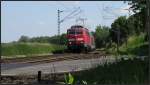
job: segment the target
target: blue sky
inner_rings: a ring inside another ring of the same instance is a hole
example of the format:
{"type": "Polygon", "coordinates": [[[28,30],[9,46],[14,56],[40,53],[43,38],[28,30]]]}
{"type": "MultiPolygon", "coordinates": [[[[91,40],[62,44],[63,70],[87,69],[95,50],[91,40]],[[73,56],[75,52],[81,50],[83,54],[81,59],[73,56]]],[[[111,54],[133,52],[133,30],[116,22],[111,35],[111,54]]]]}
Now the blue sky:
{"type": "MultiPolygon", "coordinates": [[[[63,11],[60,18],[62,19],[73,11],[77,8],[80,7],[81,11],[81,13],[70,19],[65,20],[61,25],[61,33],[65,33],[68,28],[72,25],[76,24],[76,19],[80,17],[82,18],[86,18],[85,25],[85,26],[89,28],[90,31],[95,31],[96,26],[99,25],[105,25],[110,27],[112,22],[119,16],[123,15],[128,16],[129,14],[127,10],[130,6],[126,3],[123,3],[123,1],[2,1],[1,6],[1,42],[9,42],[18,40],[22,35],[29,36],[29,37],[46,36],[50,36],[57,35],[57,11],[58,9],[63,10],[63,11]]],[[[77,22],[78,24],[82,24],[81,22],[77,22]]]]}

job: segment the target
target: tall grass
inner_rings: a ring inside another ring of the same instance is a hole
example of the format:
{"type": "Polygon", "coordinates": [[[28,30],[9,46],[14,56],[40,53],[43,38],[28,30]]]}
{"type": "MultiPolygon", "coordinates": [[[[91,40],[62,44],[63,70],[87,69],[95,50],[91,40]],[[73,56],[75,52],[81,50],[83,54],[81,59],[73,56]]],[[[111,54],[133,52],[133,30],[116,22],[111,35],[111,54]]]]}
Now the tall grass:
{"type": "Polygon", "coordinates": [[[149,59],[142,60],[140,59],[135,59],[131,60],[132,59],[128,60],[122,60],[112,64],[107,64],[107,63],[101,66],[99,66],[95,68],[85,71],[80,72],[78,75],[72,75],[75,77],[75,81],[78,82],[82,83],[82,80],[84,80],[89,84],[95,84],[93,83],[98,84],[144,84],[148,82],[148,61],[149,59]]]}
{"type": "Polygon", "coordinates": [[[135,36],[135,35],[129,37],[127,41],[127,46],[125,43],[121,46],[120,46],[119,50],[120,48],[120,52],[121,54],[125,54],[140,55],[148,55],[148,42],[145,41],[145,34],[139,34],[141,35],[136,36],[138,35],[135,36]]]}
{"type": "MultiPolygon", "coordinates": [[[[119,47],[119,54],[124,55],[135,55],[144,56],[142,55],[147,56],[148,54],[148,41],[145,40],[145,35],[146,34],[142,33],[139,35],[133,35],[128,37],[127,42],[128,43],[124,43],[120,46],[119,47]]],[[[112,54],[116,54],[114,55],[118,54],[117,51],[117,45],[114,43],[113,42],[111,47],[106,49],[106,52],[112,54]]]]}
{"type": "Polygon", "coordinates": [[[6,56],[19,55],[27,55],[36,54],[51,53],[54,51],[58,50],[62,50],[66,47],[64,46],[60,46],[52,44],[44,43],[4,43],[2,44],[1,45],[1,52],[2,56],[6,56]]]}
{"type": "MultiPolygon", "coordinates": [[[[137,35],[130,36],[127,41],[127,48],[133,48],[139,46],[145,42],[145,34],[141,34],[137,36],[137,35]]],[[[123,43],[122,47],[126,47],[125,43],[124,45],[123,43]]]]}

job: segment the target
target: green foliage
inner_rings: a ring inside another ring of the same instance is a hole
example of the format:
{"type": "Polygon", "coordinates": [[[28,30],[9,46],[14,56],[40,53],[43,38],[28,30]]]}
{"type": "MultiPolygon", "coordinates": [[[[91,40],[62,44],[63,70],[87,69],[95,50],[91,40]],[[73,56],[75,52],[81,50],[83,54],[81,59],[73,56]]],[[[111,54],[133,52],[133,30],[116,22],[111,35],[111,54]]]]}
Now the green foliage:
{"type": "Polygon", "coordinates": [[[133,6],[131,7],[134,13],[136,13],[143,12],[146,8],[146,0],[139,0],[141,1],[137,0],[135,0],[128,3],[133,6]]]}
{"type": "MultiPolygon", "coordinates": [[[[117,45],[119,40],[119,46],[121,46],[121,52],[119,53],[124,54],[128,54],[143,55],[145,52],[147,56],[148,49],[147,44],[143,43],[148,41],[148,34],[147,32],[149,31],[145,31],[148,29],[145,29],[145,13],[147,13],[143,11],[145,11],[146,4],[145,0],[137,1],[138,0],[134,1],[128,2],[132,5],[131,10],[134,11],[135,14],[132,15],[127,18],[124,16],[122,16],[117,19],[112,23],[110,31],[110,36],[108,37],[110,37],[112,42],[109,42],[108,41],[109,45],[109,49],[107,49],[107,53],[108,52],[112,53],[110,49],[115,49],[112,47],[112,43],[113,41],[117,45]],[[143,34],[144,32],[144,37],[141,38],[137,35],[143,34]],[[139,40],[147,40],[145,41],[141,41],[139,40]],[[131,40],[133,39],[134,41],[131,40]],[[146,49],[145,51],[143,50],[146,49]]],[[[116,50],[114,50],[113,54],[114,53],[116,53],[116,50]]]]}
{"type": "Polygon", "coordinates": [[[130,36],[127,41],[127,44],[123,44],[120,48],[120,52],[121,54],[125,54],[140,55],[148,55],[148,42],[145,41],[145,37],[146,35],[142,33],[143,34],[137,35],[139,36],[136,35],[130,36]]]}
{"type": "Polygon", "coordinates": [[[25,36],[21,36],[19,40],[17,41],[22,42],[29,42],[29,37],[25,36]]]}
{"type": "Polygon", "coordinates": [[[134,0],[128,3],[131,5],[132,5],[131,7],[132,11],[135,13],[134,16],[135,20],[136,18],[135,23],[136,21],[135,25],[136,24],[135,26],[136,28],[141,30],[142,32],[146,32],[145,26],[146,24],[145,20],[146,22],[146,0],[134,0]]]}
{"type": "Polygon", "coordinates": [[[17,41],[20,42],[33,42],[37,43],[35,42],[42,43],[46,43],[57,44],[66,45],[67,40],[66,35],[65,33],[59,36],[55,35],[55,36],[48,37],[50,36],[43,36],[30,38],[26,36],[21,36],[19,40],[17,41]]]}
{"type": "MultiPolygon", "coordinates": [[[[127,43],[123,43],[119,48],[119,54],[122,55],[132,55],[147,56],[148,54],[148,46],[149,48],[148,43],[145,39],[146,38],[146,34],[142,33],[139,35],[134,35],[130,36],[127,40],[127,43]]],[[[106,53],[111,54],[115,54],[116,56],[117,52],[116,45],[115,43],[112,43],[111,47],[107,49],[106,48],[106,53]]]]}
{"type": "Polygon", "coordinates": [[[116,43],[112,42],[114,43],[111,43],[111,46],[106,49],[105,48],[106,54],[110,54],[117,55],[117,50],[116,45],[117,47],[116,43]]]}
{"type": "Polygon", "coordinates": [[[148,50],[149,52],[148,47],[148,43],[144,43],[140,45],[133,48],[127,49],[126,53],[134,55],[144,56],[148,56],[149,53],[148,50]]]}
{"type": "Polygon", "coordinates": [[[118,37],[119,35],[119,39],[120,43],[124,43],[122,42],[126,41],[128,34],[127,24],[127,20],[125,16],[122,16],[118,18],[111,24],[110,35],[111,37],[113,42],[118,43],[118,37]]]}
{"type": "Polygon", "coordinates": [[[39,37],[34,37],[29,39],[29,42],[33,42],[44,43],[49,43],[50,37],[46,36],[41,37],[43,36],[39,37]]]}
{"type": "Polygon", "coordinates": [[[60,50],[64,50],[65,48],[65,46],[60,46],[52,44],[44,43],[3,43],[5,44],[1,44],[1,50],[2,56],[6,56],[19,55],[26,55],[37,54],[48,53],[52,53],[53,51],[60,50]]]}
{"type": "Polygon", "coordinates": [[[121,59],[123,60],[113,63],[106,63],[103,65],[101,65],[95,68],[92,68],[92,69],[80,72],[78,75],[74,75],[74,76],[81,84],[83,79],[84,80],[88,81],[89,84],[94,84],[96,82],[98,84],[146,84],[144,83],[148,82],[148,56],[144,61],[140,59],[134,58],[136,59],[131,59],[127,60],[121,59]]]}
{"type": "Polygon", "coordinates": [[[109,35],[109,27],[103,26],[97,26],[95,34],[95,40],[96,46],[97,48],[104,47],[106,46],[106,42],[108,42],[109,38],[108,39],[109,35]]]}
{"type": "Polygon", "coordinates": [[[74,78],[69,72],[68,77],[65,73],[65,84],[70,85],[72,85],[74,81],[74,78]]]}
{"type": "Polygon", "coordinates": [[[66,45],[67,44],[67,40],[66,35],[65,33],[61,35],[60,38],[60,44],[62,45],[66,45]]]}
{"type": "Polygon", "coordinates": [[[141,32],[139,27],[137,27],[138,23],[137,25],[136,19],[134,15],[132,15],[127,19],[127,23],[128,35],[133,35],[137,34],[137,35],[141,32]]]}
{"type": "MultiPolygon", "coordinates": [[[[134,0],[127,3],[131,5],[131,6],[129,10],[134,12],[135,13],[127,18],[124,16],[122,16],[118,18],[112,23],[110,33],[111,40],[117,44],[118,40],[117,37],[118,39],[118,35],[120,39],[119,40],[120,44],[119,42],[120,46],[122,44],[127,44],[127,38],[131,36],[135,36],[135,35],[137,36],[142,33],[145,33],[147,37],[146,38],[148,42],[148,32],[146,28],[145,30],[146,13],[146,0],[134,0]]],[[[133,46],[130,45],[131,47],[134,46],[136,45],[131,45],[133,46]]],[[[139,42],[137,41],[136,41],[137,43],[139,42]]],[[[111,45],[111,42],[110,43],[111,45]]]]}
{"type": "Polygon", "coordinates": [[[128,38],[127,42],[129,47],[137,46],[145,42],[145,41],[144,37],[145,39],[145,34],[143,34],[136,36],[134,35],[128,38]]]}
{"type": "Polygon", "coordinates": [[[87,82],[83,80],[82,79],[82,83],[85,85],[87,85],[87,82]]]}

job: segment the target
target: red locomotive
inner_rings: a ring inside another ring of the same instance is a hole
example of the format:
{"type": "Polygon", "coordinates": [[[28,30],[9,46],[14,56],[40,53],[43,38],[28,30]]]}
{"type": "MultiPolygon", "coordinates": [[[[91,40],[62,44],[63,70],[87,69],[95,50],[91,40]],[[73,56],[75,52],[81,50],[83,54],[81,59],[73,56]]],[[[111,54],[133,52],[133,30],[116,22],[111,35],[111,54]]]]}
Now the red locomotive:
{"type": "Polygon", "coordinates": [[[67,44],[68,50],[75,51],[86,51],[84,52],[90,51],[95,49],[95,45],[94,36],[90,33],[88,29],[83,27],[84,26],[78,25],[73,25],[75,26],[71,26],[71,28],[67,30],[67,37],[68,43],[67,44]]]}

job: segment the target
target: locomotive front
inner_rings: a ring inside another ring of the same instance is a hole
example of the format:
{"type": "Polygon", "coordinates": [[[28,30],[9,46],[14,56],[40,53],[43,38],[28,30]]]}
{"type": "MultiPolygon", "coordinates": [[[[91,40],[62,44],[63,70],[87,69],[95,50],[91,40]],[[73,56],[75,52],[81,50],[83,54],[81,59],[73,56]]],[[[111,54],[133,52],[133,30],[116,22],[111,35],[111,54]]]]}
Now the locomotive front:
{"type": "Polygon", "coordinates": [[[89,33],[88,30],[89,29],[83,28],[85,27],[78,25],[74,25],[76,26],[73,26],[69,29],[67,31],[67,35],[68,43],[67,44],[68,50],[73,51],[83,51],[81,50],[88,51],[89,50],[91,46],[90,47],[91,42],[91,38],[89,33]]]}

